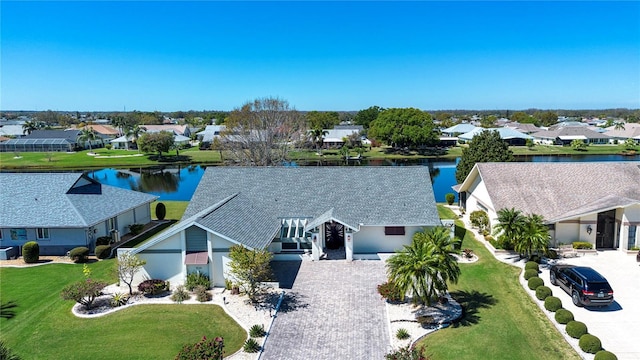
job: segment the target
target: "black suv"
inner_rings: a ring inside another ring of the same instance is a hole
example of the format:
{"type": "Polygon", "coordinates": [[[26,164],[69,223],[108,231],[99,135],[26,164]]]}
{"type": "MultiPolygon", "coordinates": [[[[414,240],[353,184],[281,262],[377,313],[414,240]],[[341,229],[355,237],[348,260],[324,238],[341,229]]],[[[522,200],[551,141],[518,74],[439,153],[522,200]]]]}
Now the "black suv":
{"type": "Polygon", "coordinates": [[[583,267],[568,265],[553,265],[550,270],[550,282],[554,285],[558,285],[566,291],[571,297],[573,303],[577,306],[607,306],[613,302],[613,291],[607,280],[603,276],[593,269],[589,267],[583,267]]]}

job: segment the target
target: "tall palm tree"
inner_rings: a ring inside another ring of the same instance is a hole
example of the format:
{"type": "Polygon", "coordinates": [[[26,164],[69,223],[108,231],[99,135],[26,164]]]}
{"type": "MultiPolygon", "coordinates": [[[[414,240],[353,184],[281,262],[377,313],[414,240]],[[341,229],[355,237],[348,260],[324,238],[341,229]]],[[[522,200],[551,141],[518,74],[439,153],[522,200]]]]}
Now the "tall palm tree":
{"type": "Polygon", "coordinates": [[[323,143],[323,140],[324,136],[328,134],[328,131],[324,130],[323,129],[318,127],[310,130],[308,132],[309,135],[316,146],[316,152],[320,152],[322,150],[318,150],[322,147],[323,143]]]}
{"type": "Polygon", "coordinates": [[[513,208],[509,209],[504,207],[497,212],[497,223],[494,227],[494,236],[499,236],[504,241],[512,243],[517,243],[522,232],[525,222],[525,217],[522,212],[513,208]]]}
{"type": "Polygon", "coordinates": [[[456,248],[456,241],[451,238],[448,230],[444,228],[433,228],[415,234],[410,245],[405,245],[403,249],[398,252],[387,260],[387,269],[389,280],[394,282],[403,295],[409,293],[417,301],[430,305],[433,298],[446,292],[448,288],[448,282],[457,283],[460,273],[456,259],[452,255],[456,248]]]}
{"type": "Polygon", "coordinates": [[[524,222],[520,239],[515,245],[514,249],[521,253],[525,253],[530,257],[534,251],[538,252],[541,250],[546,250],[548,246],[549,236],[549,232],[548,228],[544,223],[542,216],[535,214],[531,214],[531,215],[524,217],[524,222]]]}
{"type": "MultiPolygon", "coordinates": [[[[147,130],[146,128],[137,124],[132,127],[128,129],[127,128],[126,135],[127,138],[131,138],[133,143],[136,143],[141,134],[147,130]]],[[[136,146],[137,148],[137,143],[136,146]]]]}
{"type": "Polygon", "coordinates": [[[90,152],[92,149],[92,141],[96,141],[98,137],[91,127],[89,128],[85,127],[78,136],[78,141],[82,141],[83,142],[88,143],[90,152]]]}
{"type": "Polygon", "coordinates": [[[40,124],[36,122],[32,121],[26,121],[23,125],[22,124],[23,134],[31,134],[32,130],[33,131],[41,128],[40,124]]]}
{"type": "Polygon", "coordinates": [[[624,122],[617,121],[613,123],[614,129],[615,130],[625,130],[624,122]]]}
{"type": "Polygon", "coordinates": [[[127,123],[125,117],[120,115],[116,115],[113,119],[112,122],[118,131],[118,135],[121,136],[124,134],[124,129],[127,123]]]}

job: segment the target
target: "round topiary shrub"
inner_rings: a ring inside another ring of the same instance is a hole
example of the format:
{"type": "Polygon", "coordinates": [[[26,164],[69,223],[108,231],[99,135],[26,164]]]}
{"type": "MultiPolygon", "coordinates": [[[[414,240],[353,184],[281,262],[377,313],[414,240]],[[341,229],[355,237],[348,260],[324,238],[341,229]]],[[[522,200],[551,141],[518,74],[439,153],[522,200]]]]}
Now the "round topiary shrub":
{"type": "Polygon", "coordinates": [[[526,269],[524,273],[524,278],[525,280],[529,280],[532,277],[537,277],[538,275],[538,271],[533,269],[526,269]]]}
{"type": "Polygon", "coordinates": [[[22,253],[24,262],[27,263],[34,263],[38,262],[39,258],[39,245],[38,243],[34,241],[30,241],[30,242],[25,243],[22,248],[22,253]]]}
{"type": "Polygon", "coordinates": [[[76,263],[82,263],[87,261],[90,251],[87,247],[76,247],[69,252],[69,257],[76,263]]]}
{"type": "Polygon", "coordinates": [[[572,321],[568,322],[565,329],[568,335],[576,339],[580,339],[582,335],[587,334],[588,332],[587,326],[583,323],[578,321],[572,321]]]}
{"type": "Polygon", "coordinates": [[[528,261],[525,265],[525,270],[533,269],[537,271],[539,271],[539,267],[538,263],[537,263],[533,261],[528,261]]]}
{"type": "Polygon", "coordinates": [[[589,334],[585,334],[580,337],[579,341],[579,345],[582,350],[588,353],[593,354],[597,353],[598,351],[602,350],[602,346],[601,342],[599,338],[593,335],[589,334]]]}
{"type": "Polygon", "coordinates": [[[560,324],[566,324],[574,320],[574,317],[571,311],[564,309],[558,309],[555,314],[555,320],[560,324]]]}
{"type": "Polygon", "coordinates": [[[95,256],[99,259],[107,259],[111,254],[111,247],[108,245],[100,245],[95,247],[95,256]]]}
{"type": "Polygon", "coordinates": [[[536,293],[536,297],[540,300],[544,300],[548,297],[552,295],[552,291],[549,287],[545,286],[541,285],[543,286],[539,286],[535,289],[536,293]]]}
{"type": "Polygon", "coordinates": [[[528,286],[531,290],[536,290],[539,286],[543,286],[544,284],[544,280],[536,276],[533,277],[529,278],[527,282],[528,286]]]}
{"type": "Polygon", "coordinates": [[[561,301],[558,297],[550,296],[545,299],[544,304],[545,309],[552,312],[556,312],[558,310],[562,308],[562,303],[561,301]]]}
{"type": "Polygon", "coordinates": [[[160,202],[156,205],[155,211],[156,213],[156,218],[159,220],[164,220],[166,216],[166,207],[164,203],[160,202]]]}
{"type": "Polygon", "coordinates": [[[452,205],[454,203],[455,199],[455,194],[451,193],[447,193],[445,196],[445,199],[448,205],[452,205]]]}
{"type": "Polygon", "coordinates": [[[618,359],[616,355],[611,352],[604,350],[599,350],[595,355],[594,360],[616,360],[618,359]]]}

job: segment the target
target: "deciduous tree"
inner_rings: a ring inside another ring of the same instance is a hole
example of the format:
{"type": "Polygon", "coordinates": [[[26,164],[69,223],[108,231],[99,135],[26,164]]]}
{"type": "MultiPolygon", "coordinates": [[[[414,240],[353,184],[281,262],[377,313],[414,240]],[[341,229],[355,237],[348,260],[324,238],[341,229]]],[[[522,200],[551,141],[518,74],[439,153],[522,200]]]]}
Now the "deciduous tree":
{"type": "Polygon", "coordinates": [[[229,256],[231,260],[229,274],[233,279],[234,284],[237,284],[247,295],[251,301],[257,301],[257,295],[263,290],[263,283],[270,280],[272,276],[272,272],[270,262],[272,258],[272,254],[267,250],[250,250],[241,245],[234,245],[229,250],[229,256]]]}
{"type": "Polygon", "coordinates": [[[372,106],[368,108],[361,110],[356,114],[353,120],[356,125],[362,125],[367,130],[370,126],[371,122],[377,119],[378,116],[384,109],[377,106],[372,106]]]}
{"type": "Polygon", "coordinates": [[[132,283],[134,279],[135,274],[146,264],[146,261],[141,259],[127,251],[118,255],[117,262],[117,270],[119,279],[127,285],[129,289],[129,294],[132,295],[132,283]]]}
{"type": "Polygon", "coordinates": [[[155,133],[145,133],[139,138],[137,142],[139,147],[141,151],[146,152],[157,152],[159,157],[162,156],[162,152],[168,152],[174,144],[174,136],[172,132],[166,131],[162,131],[155,133]]]}
{"type": "Polygon", "coordinates": [[[374,138],[394,147],[405,147],[416,148],[422,146],[432,146],[436,144],[438,140],[437,134],[433,131],[434,125],[430,114],[414,108],[393,108],[382,111],[374,121],[370,124],[370,128],[368,133],[369,137],[374,138]]]}
{"type": "Polygon", "coordinates": [[[305,114],[307,121],[308,127],[314,129],[332,129],[336,125],[340,124],[340,117],[339,113],[334,111],[328,112],[311,111],[305,114]]]}
{"type": "Polygon", "coordinates": [[[514,160],[513,152],[509,149],[507,142],[503,141],[498,132],[485,130],[474,136],[469,144],[469,148],[463,148],[461,158],[456,168],[456,179],[458,183],[462,183],[473,167],[478,162],[508,162],[514,160]]]}

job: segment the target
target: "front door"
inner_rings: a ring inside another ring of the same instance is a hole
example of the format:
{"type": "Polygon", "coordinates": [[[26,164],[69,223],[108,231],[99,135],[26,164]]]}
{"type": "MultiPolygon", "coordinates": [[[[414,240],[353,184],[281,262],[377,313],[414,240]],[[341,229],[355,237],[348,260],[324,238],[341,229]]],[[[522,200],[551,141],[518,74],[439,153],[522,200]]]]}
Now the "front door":
{"type": "Polygon", "coordinates": [[[608,211],[599,213],[597,217],[596,240],[596,249],[609,249],[614,248],[615,230],[615,210],[608,211]]]}
{"type": "Polygon", "coordinates": [[[325,223],[325,244],[328,249],[338,249],[344,246],[344,226],[341,224],[333,221],[325,223]]]}

